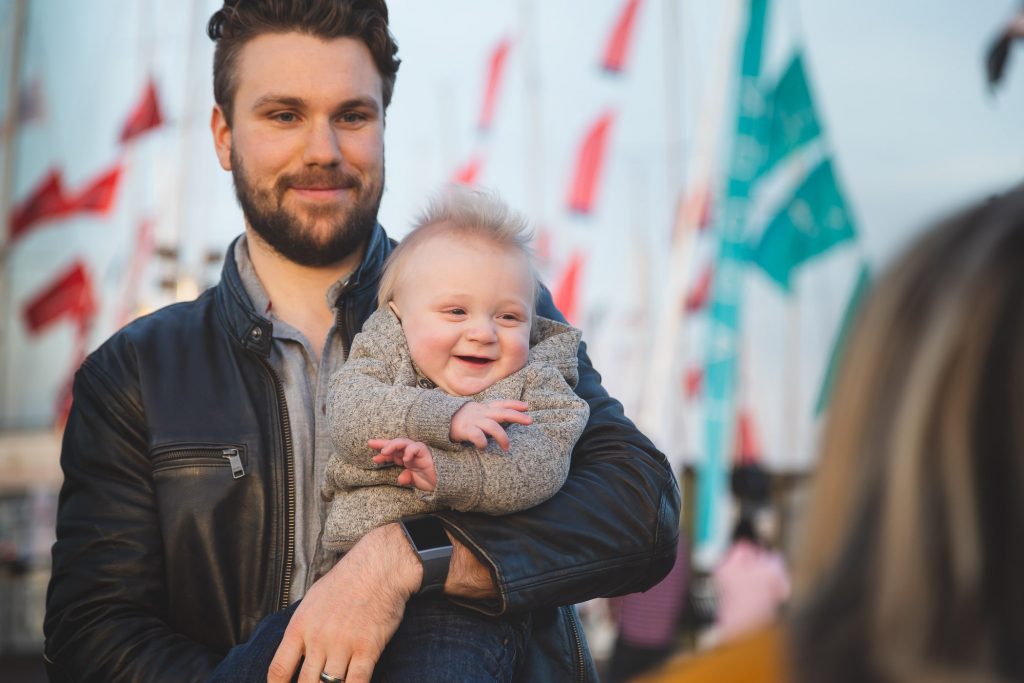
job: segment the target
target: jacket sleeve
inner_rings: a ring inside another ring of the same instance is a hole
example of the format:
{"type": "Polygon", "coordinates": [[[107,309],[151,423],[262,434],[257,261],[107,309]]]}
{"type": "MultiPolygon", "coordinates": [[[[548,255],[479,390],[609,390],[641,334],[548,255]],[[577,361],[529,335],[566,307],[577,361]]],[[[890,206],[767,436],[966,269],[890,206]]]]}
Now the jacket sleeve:
{"type": "MultiPolygon", "coordinates": [[[[489,613],[499,614],[581,602],[593,598],[646,590],[665,576],[675,561],[679,527],[680,496],[676,480],[665,458],[625,416],[621,404],[606,394],[581,342],[578,355],[580,379],[575,392],[590,405],[590,419],[574,449],[569,474],[564,486],[550,499],[534,508],[502,517],[453,512],[438,513],[448,527],[492,572],[499,595],[496,603],[465,602],[467,606],[489,613]]],[[[537,314],[563,321],[545,289],[539,302],[537,314]]]]}
{"type": "Polygon", "coordinates": [[[176,633],[168,622],[163,555],[142,411],[139,401],[121,388],[87,359],[76,375],[73,387],[73,403],[64,434],[61,457],[64,480],[60,495],[51,580],[49,584],[44,625],[46,664],[51,681],[146,681],[161,682],[202,681],[221,658],[206,647],[176,633]]]}
{"type": "Polygon", "coordinates": [[[426,498],[457,510],[502,515],[532,507],[548,499],[560,489],[568,475],[570,454],[586,423],[589,412],[589,405],[574,393],[558,369],[546,363],[534,363],[524,369],[524,387],[520,397],[528,404],[533,423],[529,425],[512,424],[505,427],[510,441],[509,453],[505,453],[492,441],[485,450],[457,446],[453,449],[432,449],[438,488],[426,498]]]}
{"type": "Polygon", "coordinates": [[[399,380],[401,368],[411,368],[407,350],[396,340],[389,344],[373,331],[373,323],[378,318],[372,318],[368,328],[355,337],[346,363],[331,379],[329,391],[331,433],[338,457],[349,464],[361,467],[376,467],[370,459],[368,439],[405,437],[431,446],[450,447],[449,431],[452,415],[470,399],[447,395],[443,392],[407,385],[399,380]]]}

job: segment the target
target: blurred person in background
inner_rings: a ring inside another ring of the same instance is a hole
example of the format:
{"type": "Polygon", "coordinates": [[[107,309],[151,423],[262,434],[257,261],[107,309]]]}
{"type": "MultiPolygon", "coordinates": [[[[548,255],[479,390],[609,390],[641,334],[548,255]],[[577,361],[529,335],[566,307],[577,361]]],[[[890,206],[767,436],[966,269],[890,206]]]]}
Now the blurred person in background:
{"type": "Polygon", "coordinates": [[[712,573],[717,597],[716,619],[713,628],[703,643],[709,645],[724,643],[772,623],[777,618],[779,610],[790,595],[790,581],[783,556],[775,547],[776,534],[774,512],[771,507],[771,484],[768,472],[756,462],[735,464],[731,477],[731,488],[738,510],[731,543],[724,556],[712,573]]]}
{"type": "MultiPolygon", "coordinates": [[[[449,511],[425,518],[430,526],[422,535],[398,522],[371,530],[324,575],[318,575],[318,541],[325,508],[318,489],[331,449],[325,400],[328,380],[344,361],[354,336],[374,309],[383,264],[394,245],[376,219],[384,185],[384,122],[399,63],[384,0],[226,0],[207,25],[215,43],[212,131],[219,164],[232,174],[246,230],[227,250],[221,282],[194,301],[170,306],[128,324],[86,359],[77,373],[61,454],[63,477],[44,630],[46,667],[53,681],[200,681],[267,616],[301,599],[266,678],[272,683],[290,680],[298,668],[301,683],[368,683],[383,648],[401,621],[406,602],[423,589],[442,585],[444,595],[485,615],[528,614],[532,633],[516,671],[521,680],[594,680],[594,668],[572,604],[596,597],[645,589],[667,574],[675,558],[679,508],[678,487],[665,459],[623,414],[622,406],[604,391],[581,343],[577,392],[590,406],[590,419],[575,447],[565,487],[540,506],[502,518],[449,511]]],[[[564,321],[545,290],[537,300],[537,314],[564,321]]],[[[425,671],[419,680],[452,679],[443,672],[425,671]]]]}
{"type": "Polygon", "coordinates": [[[940,224],[911,246],[878,283],[860,315],[835,388],[811,499],[805,511],[789,615],[779,626],[766,628],[697,658],[676,661],[643,681],[742,681],[810,683],[898,683],[947,681],[1024,682],[1024,544],[1024,306],[1024,191],[1024,186],[975,206],[940,224]]]}

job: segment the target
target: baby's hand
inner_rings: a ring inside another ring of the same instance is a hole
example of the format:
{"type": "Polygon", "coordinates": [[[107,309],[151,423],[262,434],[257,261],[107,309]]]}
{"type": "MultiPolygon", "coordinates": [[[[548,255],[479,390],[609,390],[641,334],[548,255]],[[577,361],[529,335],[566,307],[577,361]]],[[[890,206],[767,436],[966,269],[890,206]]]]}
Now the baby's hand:
{"type": "Polygon", "coordinates": [[[452,417],[449,437],[454,443],[469,442],[479,449],[486,449],[488,436],[495,439],[501,448],[507,452],[510,446],[509,438],[502,425],[513,423],[524,425],[532,424],[532,418],[524,412],[529,409],[526,402],[513,400],[498,400],[485,403],[469,402],[463,405],[452,417]]]}
{"type": "Polygon", "coordinates": [[[373,456],[373,462],[380,464],[390,463],[404,467],[404,471],[398,477],[398,484],[405,486],[412,486],[423,491],[430,492],[435,490],[437,481],[435,469],[433,465],[430,449],[423,443],[404,438],[392,439],[370,439],[367,444],[373,449],[381,451],[378,455],[373,456]]]}

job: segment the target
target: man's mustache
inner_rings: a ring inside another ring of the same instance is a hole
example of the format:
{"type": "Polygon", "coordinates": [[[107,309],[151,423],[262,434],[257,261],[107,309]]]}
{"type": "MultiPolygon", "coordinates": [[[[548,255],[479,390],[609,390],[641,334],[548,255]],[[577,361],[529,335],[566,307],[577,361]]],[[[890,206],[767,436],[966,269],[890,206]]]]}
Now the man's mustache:
{"type": "Polygon", "coordinates": [[[279,177],[275,185],[279,195],[290,187],[317,188],[361,189],[362,184],[358,176],[340,169],[333,170],[312,169],[299,173],[290,174],[279,177]]]}

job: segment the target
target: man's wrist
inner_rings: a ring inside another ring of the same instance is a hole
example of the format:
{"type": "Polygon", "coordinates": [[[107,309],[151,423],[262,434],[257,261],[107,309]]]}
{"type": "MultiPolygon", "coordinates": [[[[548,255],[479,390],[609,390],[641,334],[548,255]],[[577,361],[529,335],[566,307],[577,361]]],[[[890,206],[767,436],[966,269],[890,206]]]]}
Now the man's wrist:
{"type": "Polygon", "coordinates": [[[498,593],[492,573],[469,549],[449,532],[448,535],[453,545],[453,550],[451,564],[448,576],[446,580],[444,590],[447,595],[468,600],[481,601],[492,601],[498,599],[498,593]]]}
{"type": "Polygon", "coordinates": [[[399,521],[399,526],[403,532],[410,547],[419,558],[422,570],[421,584],[417,593],[439,593],[443,591],[449,572],[453,550],[453,546],[447,531],[436,516],[422,516],[405,518],[399,521]]]}

